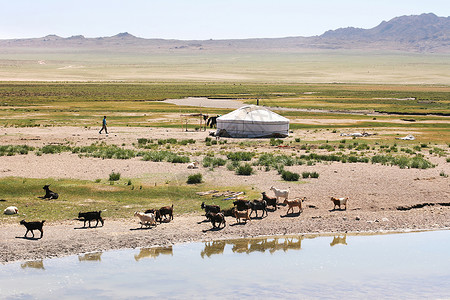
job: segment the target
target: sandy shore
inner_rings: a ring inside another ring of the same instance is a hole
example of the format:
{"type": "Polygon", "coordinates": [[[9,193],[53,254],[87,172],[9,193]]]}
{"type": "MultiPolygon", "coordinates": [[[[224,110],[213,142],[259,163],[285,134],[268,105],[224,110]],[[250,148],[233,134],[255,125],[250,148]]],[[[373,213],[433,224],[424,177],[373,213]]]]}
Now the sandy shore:
{"type": "MultiPolygon", "coordinates": [[[[450,179],[439,175],[441,171],[450,174],[450,164],[442,157],[433,156],[428,158],[438,167],[424,170],[358,163],[354,164],[334,163],[286,167],[286,169],[299,173],[303,171],[318,171],[320,179],[309,179],[299,183],[282,181],[275,170],[267,172],[258,168],[255,175],[241,177],[221,166],[213,171],[201,167],[198,171],[189,170],[182,164],[143,162],[139,158],[128,160],[106,160],[91,158],[80,158],[76,155],[64,153],[51,155],[52,160],[46,159],[46,155],[6,156],[0,157],[0,177],[17,176],[36,178],[62,178],[93,179],[102,178],[112,170],[118,171],[125,177],[140,177],[152,180],[173,181],[182,178],[193,172],[201,172],[207,183],[218,187],[246,185],[268,193],[271,185],[290,189],[292,197],[307,197],[302,213],[285,216],[287,208],[282,206],[264,219],[255,219],[245,224],[236,224],[232,217],[227,218],[227,226],[220,230],[214,230],[201,214],[177,215],[175,206],[175,217],[172,222],[159,225],[154,228],[141,230],[137,220],[131,216],[127,219],[117,219],[105,212],[105,227],[83,229],[81,222],[71,220],[55,223],[45,223],[43,239],[24,239],[25,228],[18,224],[20,217],[12,216],[14,221],[3,224],[0,233],[0,262],[37,259],[95,251],[123,248],[145,247],[195,241],[267,235],[315,233],[372,232],[442,229],[450,229],[450,179]],[[349,197],[349,207],[347,211],[334,210],[329,196],[349,197]]],[[[78,145],[88,145],[95,141],[104,141],[110,144],[129,145],[138,138],[192,138],[200,141],[187,149],[192,152],[205,150],[203,141],[208,132],[184,132],[180,130],[137,128],[112,128],[110,136],[98,135],[98,129],[66,128],[2,128],[0,141],[1,145],[12,144],[24,144],[39,146],[47,144],[72,142],[78,145]]],[[[329,140],[342,138],[327,131],[315,133],[299,130],[290,138],[299,137],[306,139],[325,134],[329,140]]],[[[240,148],[230,144],[229,149],[240,148]]],[[[285,148],[276,151],[293,151],[285,148]]]]}

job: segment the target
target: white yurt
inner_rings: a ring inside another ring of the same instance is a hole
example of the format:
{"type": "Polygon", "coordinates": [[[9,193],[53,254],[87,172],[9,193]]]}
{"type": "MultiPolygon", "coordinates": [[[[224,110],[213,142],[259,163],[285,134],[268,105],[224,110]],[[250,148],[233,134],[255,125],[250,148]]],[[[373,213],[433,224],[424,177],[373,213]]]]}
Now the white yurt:
{"type": "Polygon", "coordinates": [[[225,136],[239,138],[250,138],[273,137],[287,137],[289,133],[289,119],[286,118],[275,113],[264,107],[253,105],[248,105],[240,108],[227,114],[217,118],[217,130],[216,135],[221,136],[225,136]]]}

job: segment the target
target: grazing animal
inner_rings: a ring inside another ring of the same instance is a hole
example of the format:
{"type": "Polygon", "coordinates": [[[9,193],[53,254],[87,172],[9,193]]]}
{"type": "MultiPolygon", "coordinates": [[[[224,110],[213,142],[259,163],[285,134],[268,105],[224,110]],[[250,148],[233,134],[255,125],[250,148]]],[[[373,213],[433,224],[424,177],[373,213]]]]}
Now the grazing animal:
{"type": "Polygon", "coordinates": [[[223,227],[227,226],[226,225],[225,218],[223,214],[222,213],[218,213],[208,212],[207,214],[206,212],[206,217],[212,224],[214,229],[215,228],[216,228],[216,223],[218,223],[218,225],[217,227],[220,228],[220,226],[223,222],[223,227]]]}
{"type": "Polygon", "coordinates": [[[259,200],[255,200],[251,202],[250,201],[250,206],[251,210],[250,217],[255,210],[256,216],[257,218],[258,216],[258,210],[262,210],[262,216],[260,217],[264,217],[264,212],[266,213],[266,217],[268,215],[267,208],[267,203],[265,200],[257,201],[259,200]]]}
{"type": "Polygon", "coordinates": [[[17,214],[18,212],[18,208],[14,206],[10,206],[8,207],[4,210],[4,214],[6,215],[10,215],[17,214]]]}
{"type": "Polygon", "coordinates": [[[244,219],[246,223],[248,221],[246,220],[251,220],[250,218],[249,211],[248,209],[244,211],[241,211],[235,210],[234,214],[237,223],[241,223],[241,219],[244,219]]]}
{"type": "Polygon", "coordinates": [[[165,206],[160,208],[159,210],[160,220],[160,224],[162,221],[162,216],[164,216],[164,219],[167,220],[167,219],[170,220],[168,221],[173,220],[173,203],[172,206],[165,206]],[[169,218],[167,218],[167,216],[168,214],[169,218]]]}
{"type": "Polygon", "coordinates": [[[84,221],[84,223],[83,227],[86,227],[86,223],[88,220],[89,224],[89,227],[91,227],[91,221],[95,220],[97,221],[95,227],[97,227],[99,222],[100,221],[103,227],[104,223],[104,221],[101,216],[101,211],[92,211],[90,212],[81,212],[78,214],[78,218],[82,221],[84,221]]]}
{"type": "Polygon", "coordinates": [[[345,210],[347,209],[347,205],[348,197],[343,198],[339,198],[331,197],[331,200],[334,204],[334,208],[332,209],[336,209],[336,206],[338,206],[340,210],[341,209],[341,205],[343,205],[345,206],[345,210]]]}
{"type": "Polygon", "coordinates": [[[233,202],[233,203],[237,210],[241,211],[245,210],[250,209],[250,201],[246,200],[237,200],[233,202]]]}
{"type": "Polygon", "coordinates": [[[134,216],[136,216],[140,219],[141,229],[143,225],[148,227],[152,225],[155,225],[156,227],[156,222],[155,215],[152,213],[148,213],[136,212],[135,211],[134,216]]]}
{"type": "Polygon", "coordinates": [[[24,236],[25,238],[30,230],[32,234],[33,239],[34,237],[34,230],[39,230],[41,233],[40,238],[44,237],[43,236],[43,225],[45,221],[46,220],[40,221],[42,222],[37,221],[33,222],[26,222],[25,220],[21,220],[20,223],[20,224],[25,226],[27,230],[24,236]]]}
{"type": "Polygon", "coordinates": [[[44,185],[43,189],[45,190],[45,197],[44,195],[43,199],[47,199],[51,200],[54,199],[58,199],[59,195],[56,193],[50,190],[49,187],[51,185],[44,185]]]}
{"type": "Polygon", "coordinates": [[[235,213],[236,209],[237,208],[234,207],[227,209],[219,211],[225,216],[234,216],[234,211],[235,213]]]}
{"type": "Polygon", "coordinates": [[[215,213],[219,213],[220,211],[220,206],[216,205],[205,205],[204,201],[203,203],[202,201],[201,208],[201,209],[205,210],[206,215],[209,212],[215,213]]]}
{"type": "Polygon", "coordinates": [[[289,190],[284,190],[278,189],[272,186],[272,187],[269,189],[273,191],[278,202],[279,198],[281,198],[288,199],[289,195],[289,190]]]}
{"type": "Polygon", "coordinates": [[[286,213],[287,214],[289,214],[289,212],[292,208],[292,213],[294,213],[294,207],[298,207],[299,209],[299,214],[302,210],[302,201],[305,201],[306,199],[306,197],[302,198],[303,199],[298,198],[291,200],[286,199],[283,203],[288,205],[289,208],[288,209],[286,213]]]}
{"type": "Polygon", "coordinates": [[[272,197],[267,196],[265,192],[262,192],[262,198],[263,196],[262,200],[265,200],[267,204],[267,206],[271,206],[274,207],[274,210],[277,210],[277,198],[275,197],[272,198],[272,197]]]}
{"type": "Polygon", "coordinates": [[[189,169],[197,169],[199,165],[199,162],[198,161],[195,161],[190,163],[187,165],[188,170],[189,169]]]}

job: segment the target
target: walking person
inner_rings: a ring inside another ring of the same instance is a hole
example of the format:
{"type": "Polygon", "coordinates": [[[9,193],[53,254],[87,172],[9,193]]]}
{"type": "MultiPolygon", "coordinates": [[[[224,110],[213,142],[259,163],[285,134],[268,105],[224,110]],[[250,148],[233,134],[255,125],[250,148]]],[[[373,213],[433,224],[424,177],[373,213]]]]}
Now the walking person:
{"type": "Polygon", "coordinates": [[[99,132],[100,135],[104,129],[105,131],[105,133],[108,134],[107,128],[106,125],[106,116],[104,116],[102,123],[102,127],[100,131],[99,132]]]}

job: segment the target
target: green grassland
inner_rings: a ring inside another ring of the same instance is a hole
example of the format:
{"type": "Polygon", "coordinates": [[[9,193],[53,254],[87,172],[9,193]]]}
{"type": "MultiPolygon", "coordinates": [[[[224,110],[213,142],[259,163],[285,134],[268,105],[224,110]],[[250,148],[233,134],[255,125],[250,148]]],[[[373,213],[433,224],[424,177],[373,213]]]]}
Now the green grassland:
{"type": "MultiPolygon", "coordinates": [[[[233,207],[232,200],[223,201],[206,196],[200,197],[194,193],[206,190],[210,188],[204,184],[192,185],[164,184],[165,185],[151,186],[141,183],[137,179],[133,179],[134,184],[128,185],[128,179],[122,179],[112,184],[107,181],[95,182],[82,180],[60,179],[1,178],[0,183],[0,190],[4,199],[15,199],[7,200],[20,209],[18,219],[23,218],[27,219],[52,221],[61,220],[71,220],[77,218],[79,212],[98,210],[104,210],[103,216],[107,218],[129,218],[136,211],[143,211],[147,209],[160,207],[173,204],[175,214],[198,212],[201,210],[200,206],[203,201],[208,204],[216,203],[225,208],[233,207]],[[45,184],[51,184],[51,188],[58,191],[60,197],[55,200],[46,200],[37,198],[45,194],[42,188],[45,184]]],[[[11,217],[0,214],[0,222],[12,222],[11,217]]],[[[244,191],[251,196],[256,196],[256,193],[245,187],[238,189],[244,191]]]]}
{"type": "Polygon", "coordinates": [[[108,115],[110,126],[144,126],[177,127],[180,123],[179,114],[184,113],[202,112],[208,114],[224,114],[230,111],[226,109],[202,108],[172,105],[158,100],[191,97],[206,97],[224,99],[239,99],[254,105],[259,98],[260,104],[273,107],[284,107],[304,110],[277,112],[291,119],[291,129],[373,129],[412,128],[423,133],[433,141],[450,143],[448,116],[450,112],[450,87],[443,85],[379,85],[357,84],[281,84],[244,83],[154,82],[136,82],[120,83],[108,82],[96,83],[82,82],[78,83],[2,82],[0,86],[0,126],[97,126],[101,116],[108,115]],[[402,115],[380,115],[375,117],[365,114],[368,112],[396,113],[402,115]],[[301,119],[323,120],[320,124],[311,124],[301,119]],[[343,121],[327,123],[327,119],[338,119],[343,121]],[[351,111],[360,111],[356,114],[344,114],[351,111]],[[410,122],[400,120],[407,118],[410,122]]]}

